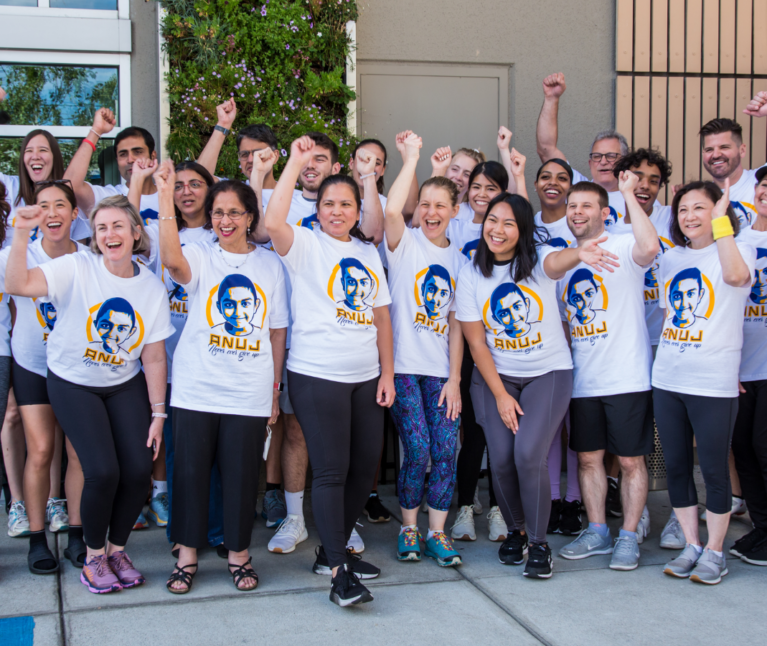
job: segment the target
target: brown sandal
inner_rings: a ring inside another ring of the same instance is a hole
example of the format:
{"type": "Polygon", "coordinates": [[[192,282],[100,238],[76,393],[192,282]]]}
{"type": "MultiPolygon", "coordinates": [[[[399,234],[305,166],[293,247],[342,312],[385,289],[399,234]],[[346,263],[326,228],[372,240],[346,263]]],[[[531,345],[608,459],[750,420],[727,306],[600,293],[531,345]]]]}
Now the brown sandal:
{"type": "Polygon", "coordinates": [[[193,567],[197,568],[199,564],[195,563],[184,566],[180,566],[176,563],[174,570],[167,581],[166,586],[171,593],[176,594],[185,594],[191,591],[194,577],[197,573],[197,569],[193,572],[186,571],[186,568],[193,567]],[[183,589],[176,589],[172,587],[172,584],[180,581],[187,587],[183,589]]]}
{"type": "Polygon", "coordinates": [[[247,562],[241,565],[228,563],[228,566],[230,573],[233,577],[235,587],[240,591],[250,591],[255,589],[258,585],[258,576],[251,565],[252,557],[250,557],[247,562]],[[239,584],[242,580],[248,578],[255,579],[255,583],[250,587],[241,588],[239,584]],[[233,571],[232,568],[236,568],[233,571]]]}

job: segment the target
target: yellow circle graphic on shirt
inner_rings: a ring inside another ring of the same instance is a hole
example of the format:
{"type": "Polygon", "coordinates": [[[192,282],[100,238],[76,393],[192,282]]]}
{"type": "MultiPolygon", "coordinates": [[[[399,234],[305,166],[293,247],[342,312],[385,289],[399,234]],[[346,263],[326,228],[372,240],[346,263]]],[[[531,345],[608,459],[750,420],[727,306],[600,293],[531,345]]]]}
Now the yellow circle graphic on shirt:
{"type": "Polygon", "coordinates": [[[524,286],[509,282],[503,283],[495,288],[491,296],[484,305],[482,315],[485,326],[497,336],[503,333],[512,338],[519,338],[527,335],[530,331],[530,325],[542,322],[544,309],[541,299],[534,291],[524,286]]]}
{"type": "Polygon", "coordinates": [[[356,258],[344,258],[333,268],[328,282],[327,293],[330,299],[335,303],[342,305],[351,312],[364,311],[374,306],[380,283],[376,274],[368,267],[364,265],[356,258]]]}
{"type": "Polygon", "coordinates": [[[576,325],[588,325],[608,309],[609,301],[608,293],[601,276],[595,274],[589,269],[583,267],[576,270],[571,276],[560,298],[565,305],[565,312],[569,323],[574,315],[577,321],[576,325]]]}
{"type": "Polygon", "coordinates": [[[89,343],[100,343],[101,349],[111,354],[118,354],[120,350],[129,354],[142,344],[145,331],[143,320],[139,312],[133,308],[127,300],[119,297],[108,299],[102,303],[98,303],[89,309],[89,314],[86,324],[86,334],[89,343]],[[129,348],[124,345],[135,337],[135,341],[129,348]],[[97,334],[94,338],[94,329],[97,334]],[[100,341],[94,340],[99,337],[100,341]]]}

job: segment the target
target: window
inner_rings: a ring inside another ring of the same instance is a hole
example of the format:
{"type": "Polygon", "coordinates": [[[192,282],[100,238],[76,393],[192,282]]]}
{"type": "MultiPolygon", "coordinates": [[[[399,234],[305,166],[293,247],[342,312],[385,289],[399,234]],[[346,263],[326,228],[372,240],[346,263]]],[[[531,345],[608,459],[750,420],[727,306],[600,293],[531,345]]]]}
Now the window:
{"type": "Polygon", "coordinates": [[[88,17],[129,19],[129,0],[0,0],[0,14],[21,15],[43,15],[65,17],[88,17]]]}

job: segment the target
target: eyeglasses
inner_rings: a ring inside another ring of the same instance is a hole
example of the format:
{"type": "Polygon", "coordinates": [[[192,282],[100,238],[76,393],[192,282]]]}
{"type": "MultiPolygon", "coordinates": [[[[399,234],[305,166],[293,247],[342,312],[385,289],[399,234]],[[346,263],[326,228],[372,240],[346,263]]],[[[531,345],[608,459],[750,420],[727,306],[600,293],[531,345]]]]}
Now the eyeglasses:
{"type": "Polygon", "coordinates": [[[606,158],[607,162],[615,162],[622,156],[618,153],[590,153],[588,158],[592,161],[599,164],[602,160],[602,158],[606,158]]]}
{"type": "Polygon", "coordinates": [[[181,192],[185,187],[189,187],[192,190],[199,190],[206,186],[204,182],[193,180],[187,184],[181,183],[176,183],[174,188],[175,192],[181,192]]]}
{"type": "Polygon", "coordinates": [[[247,161],[251,155],[255,155],[263,150],[267,148],[262,148],[260,149],[246,150],[242,150],[237,153],[237,156],[240,161],[247,161]]]}
{"type": "Polygon", "coordinates": [[[211,213],[211,220],[221,220],[225,215],[229,217],[230,220],[235,221],[240,220],[246,213],[246,212],[234,210],[226,212],[222,210],[216,210],[211,213]]]}

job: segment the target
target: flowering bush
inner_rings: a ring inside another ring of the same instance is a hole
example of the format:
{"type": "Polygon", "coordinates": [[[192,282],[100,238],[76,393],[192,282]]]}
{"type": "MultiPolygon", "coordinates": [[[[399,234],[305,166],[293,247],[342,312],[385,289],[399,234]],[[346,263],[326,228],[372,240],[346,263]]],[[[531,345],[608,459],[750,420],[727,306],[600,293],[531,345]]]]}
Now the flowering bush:
{"type": "MultiPolygon", "coordinates": [[[[174,160],[194,159],[199,155],[216,123],[216,106],[233,96],[238,107],[234,131],[252,123],[265,123],[273,129],[283,150],[287,150],[294,139],[310,131],[324,132],[339,143],[342,164],[346,167],[353,143],[346,126],[347,105],[355,96],[345,83],[345,64],[350,45],[345,28],[347,21],[357,19],[357,5],[353,0],[160,0],[167,13],[162,26],[170,68],[167,78],[171,109],[168,151],[174,160]]],[[[230,136],[222,150],[216,174],[231,177],[240,176],[234,137],[230,136]]]]}

